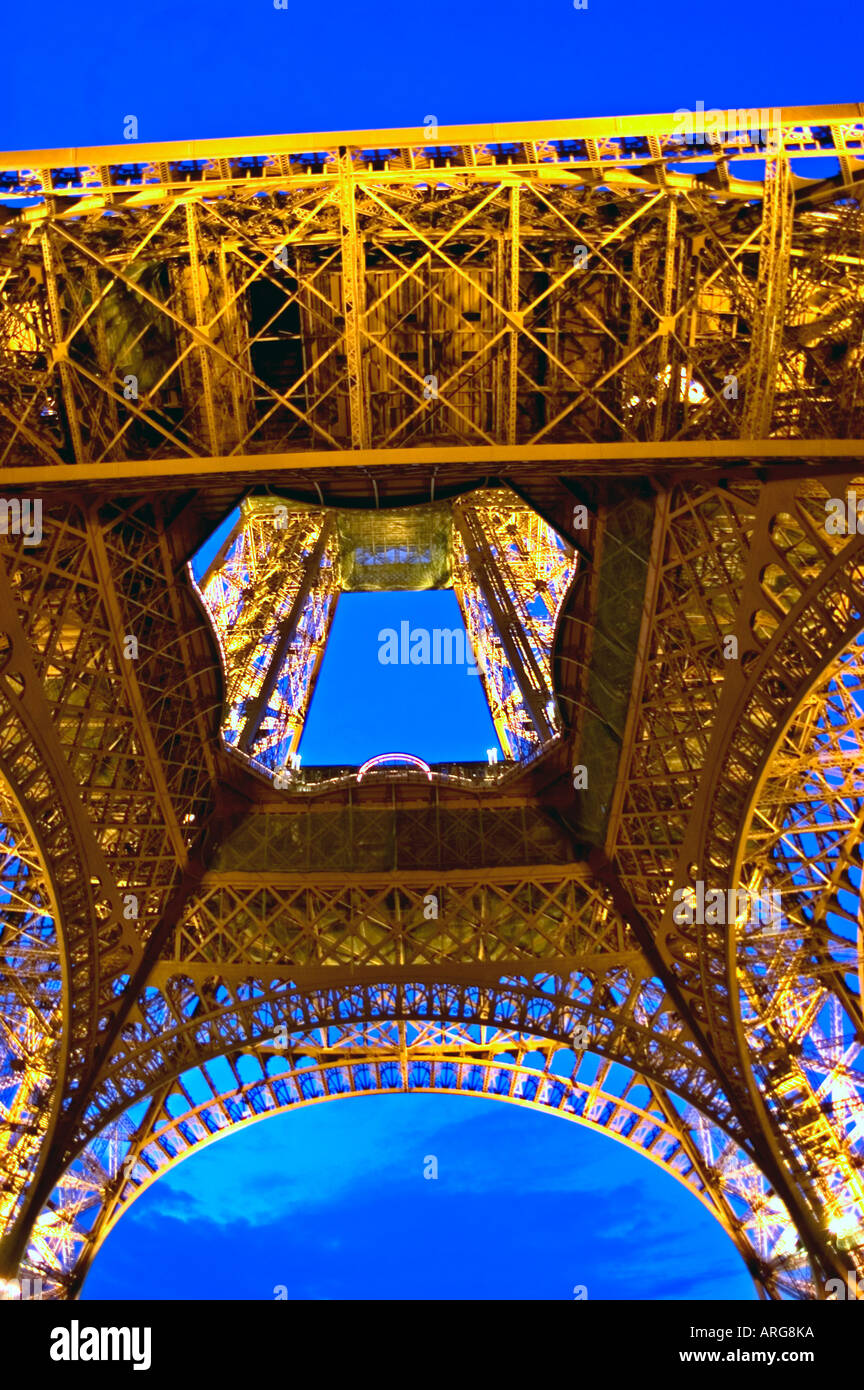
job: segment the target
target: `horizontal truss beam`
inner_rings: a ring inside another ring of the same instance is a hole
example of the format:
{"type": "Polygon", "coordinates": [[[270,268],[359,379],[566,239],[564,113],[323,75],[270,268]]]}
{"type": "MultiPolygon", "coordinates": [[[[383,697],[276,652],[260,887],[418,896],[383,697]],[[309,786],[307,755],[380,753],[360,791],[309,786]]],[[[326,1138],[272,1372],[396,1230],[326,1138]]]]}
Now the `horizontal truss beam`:
{"type": "Polygon", "coordinates": [[[755,439],[450,446],[320,450],[204,458],[179,458],[13,467],[0,470],[0,487],[23,488],[34,485],[129,484],[157,481],[185,486],[192,479],[202,482],[228,477],[241,480],[247,477],[340,470],[385,470],[408,466],[468,465],[483,479],[518,465],[552,465],[561,473],[637,475],[688,465],[737,464],[863,461],[864,439],[815,439],[775,438],[755,439]]]}
{"type": "MultiPolygon", "coordinates": [[[[683,127],[678,112],[484,125],[392,128],[374,131],[331,132],[147,143],[131,140],[112,146],[0,152],[0,172],[18,176],[13,195],[26,185],[30,194],[41,191],[52,206],[67,195],[105,196],[116,190],[129,194],[129,167],[143,168],[146,174],[133,181],[132,190],[151,196],[161,188],[189,181],[191,165],[205,165],[193,175],[226,184],[256,176],[282,179],[323,172],[342,150],[356,169],[355,177],[364,177],[364,163],[379,167],[403,151],[416,151],[423,164],[443,163],[442,154],[468,153],[465,168],[478,175],[500,166],[491,149],[502,146],[503,167],[528,165],[547,174],[558,161],[557,141],[571,145],[560,160],[575,171],[582,165],[595,174],[619,166],[640,173],[663,157],[662,139],[680,136],[683,127]]],[[[856,127],[864,120],[864,104],[849,104],[743,110],[733,107],[723,113],[717,135],[709,120],[701,154],[711,159],[753,153],[749,120],[767,115],[777,126],[784,150],[798,158],[836,152],[848,161],[847,134],[856,155],[859,149],[856,127]],[[740,121],[746,120],[747,131],[740,133],[740,121]]],[[[729,172],[716,191],[729,195],[729,172]]]]}

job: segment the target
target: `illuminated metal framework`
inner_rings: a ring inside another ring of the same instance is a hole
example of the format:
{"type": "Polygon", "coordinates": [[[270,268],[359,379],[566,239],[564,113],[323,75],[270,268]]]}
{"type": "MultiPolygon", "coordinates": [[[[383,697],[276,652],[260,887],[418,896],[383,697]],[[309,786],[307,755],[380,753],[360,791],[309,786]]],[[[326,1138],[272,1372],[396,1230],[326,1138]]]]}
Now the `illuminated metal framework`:
{"type": "Polygon", "coordinates": [[[830,1279],[864,1271],[864,1105],[861,892],[864,534],[827,525],[831,499],[864,498],[864,109],[855,106],[782,111],[766,149],[740,123],[691,146],[672,115],[476,129],[376,132],[0,156],[0,523],[11,499],[40,501],[38,532],[0,537],[0,1277],[41,1277],[49,1296],[75,1296],[105,1235],[144,1185],[230,1126],[332,1096],[415,1090],[467,1092],[549,1109],[629,1143],[686,1185],[736,1241],[762,1297],[824,1297],[830,1279]],[[454,584],[508,760],[502,768],[424,770],[395,764],[279,786],[275,779],[297,743],[337,590],[390,585],[454,584]],[[780,893],[779,921],[676,920],[676,891],[710,889],[780,893]],[[243,519],[195,590],[187,564],[235,507],[243,519]]]}
{"type": "Polygon", "coordinates": [[[573,553],[538,515],[523,507],[512,508],[500,494],[482,494],[459,500],[454,509],[454,583],[489,702],[491,714],[505,755],[523,761],[547,747],[563,730],[555,703],[551,675],[551,653],[557,620],[575,569],[573,553]]]}
{"type": "Polygon", "coordinates": [[[862,432],[860,212],[854,193],[864,153],[860,107],[784,111],[771,152],[739,129],[692,146],[672,116],[444,131],[433,145],[418,131],[379,132],[365,137],[307,137],[1,156],[0,195],[22,209],[2,240],[0,344],[5,366],[0,463],[49,464],[235,456],[346,448],[368,451],[423,444],[530,445],[568,441],[843,436],[862,432]]]}
{"type": "MultiPolygon", "coordinates": [[[[456,503],[393,512],[331,513],[265,498],[246,500],[233,527],[201,577],[200,594],[216,628],[225,668],[228,707],[221,731],[226,742],[270,772],[281,772],[297,751],[340,590],[454,588],[505,757],[524,761],[542,751],[564,731],[552,688],[551,653],[557,618],[577,566],[573,549],[553,528],[511,493],[498,488],[472,494],[456,503]]],[[[401,659],[450,664],[460,659],[452,631],[444,638],[421,632],[402,644],[401,659]]]]}
{"type": "Polygon", "coordinates": [[[235,527],[202,578],[200,594],[217,630],[226,678],[227,709],[221,732],[226,742],[273,772],[283,767],[298,743],[327,638],[339,582],[339,548],[335,530],[324,513],[307,509],[292,512],[289,522],[285,505],[263,502],[255,506],[245,505],[235,527]]]}

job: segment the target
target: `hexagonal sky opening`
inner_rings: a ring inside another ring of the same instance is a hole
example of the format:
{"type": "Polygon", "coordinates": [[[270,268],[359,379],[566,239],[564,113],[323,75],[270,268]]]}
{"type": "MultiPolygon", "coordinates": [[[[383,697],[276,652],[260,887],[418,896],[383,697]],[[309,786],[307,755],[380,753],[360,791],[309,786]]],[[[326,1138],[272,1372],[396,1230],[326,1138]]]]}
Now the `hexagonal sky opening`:
{"type": "Polygon", "coordinates": [[[227,694],[221,734],[228,749],[280,786],[301,789],[334,778],[396,776],[497,781],[509,768],[532,761],[556,742],[564,730],[551,683],[551,650],[560,611],[578,562],[569,543],[508,488],[479,489],[450,501],[377,511],[319,507],[270,496],[249,497],[225,519],[189,563],[190,576],[212,623],[222,658],[227,694]]]}

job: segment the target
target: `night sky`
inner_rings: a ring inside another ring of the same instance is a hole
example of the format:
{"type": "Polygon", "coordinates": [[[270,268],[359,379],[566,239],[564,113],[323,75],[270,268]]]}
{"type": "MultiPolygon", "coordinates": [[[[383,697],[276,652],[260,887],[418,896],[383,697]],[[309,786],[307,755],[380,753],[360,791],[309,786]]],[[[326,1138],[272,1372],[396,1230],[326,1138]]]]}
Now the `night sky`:
{"type": "Polygon", "coordinates": [[[804,105],[862,99],[857,0],[825,0],[817,7],[799,0],[778,5],[741,3],[666,6],[629,0],[589,0],[587,9],[576,11],[570,1],[454,0],[311,4],[289,0],[287,10],[276,10],[270,0],[116,4],[91,0],[83,7],[47,0],[37,7],[7,6],[3,24],[4,49],[20,57],[4,65],[0,114],[0,148],[19,149],[120,142],[126,115],[136,115],[141,141],[417,126],[430,114],[441,124],[647,113],[704,107],[804,105]]]}

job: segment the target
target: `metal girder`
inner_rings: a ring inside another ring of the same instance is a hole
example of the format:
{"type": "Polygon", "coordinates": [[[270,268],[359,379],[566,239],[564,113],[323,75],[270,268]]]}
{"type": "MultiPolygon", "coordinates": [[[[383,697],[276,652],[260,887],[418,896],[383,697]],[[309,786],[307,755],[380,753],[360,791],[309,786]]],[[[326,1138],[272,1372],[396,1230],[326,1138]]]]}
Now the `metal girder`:
{"type": "Polygon", "coordinates": [[[781,355],[792,234],[793,208],[789,166],[785,161],[774,159],[767,165],[761,233],[758,278],[753,290],[753,347],[746,374],[745,406],[740,431],[744,437],[758,437],[768,433],[771,423],[781,355]]]}
{"type": "MultiPolygon", "coordinates": [[[[23,788],[12,782],[14,800],[27,804],[28,793],[47,776],[51,783],[52,819],[62,821],[61,839],[51,865],[55,901],[63,910],[55,924],[58,953],[55,972],[60,978],[65,1018],[60,1052],[46,1101],[51,1122],[42,1149],[36,1154],[19,1154],[22,1175],[26,1172],[25,1159],[33,1163],[30,1186],[19,1209],[13,1207],[9,1226],[0,1239],[0,1271],[17,1266],[25,1227],[37,1190],[36,1175],[45,1172],[51,1143],[59,1121],[61,1099],[66,1086],[80,1084],[96,1052],[100,1002],[105,1007],[105,990],[123,967],[136,961],[139,945],[123,916],[121,897],[106,856],[87,813],[44,694],[28,642],[17,613],[7,574],[0,575],[0,627],[3,650],[0,687],[9,725],[24,730],[38,761],[30,754],[23,788]],[[70,869],[77,882],[69,884],[70,869]]],[[[25,1074],[22,1080],[25,1095],[33,1077],[25,1074]]]]}
{"type": "MultiPolygon", "coordinates": [[[[718,1071],[734,1094],[749,1131],[771,1155],[766,1158],[816,1264],[840,1274],[862,1255],[860,1245],[842,1254],[828,1225],[839,1212],[857,1228],[864,1217],[864,1193],[857,1170],[856,1148],[864,1131],[864,1103],[854,1084],[845,1104],[859,1128],[845,1131],[827,1119],[812,1074],[826,1075],[860,1029],[860,1006],[823,1041],[824,1024],[812,1017],[797,1039],[788,1035],[782,1014],[799,1019],[808,998],[818,1010],[829,991],[841,1004],[847,993],[833,988],[827,959],[818,970],[818,989],[808,985],[810,951],[826,952],[818,926],[803,926],[799,910],[789,906],[790,922],[762,936],[731,924],[728,932],[676,920],[669,885],[682,889],[697,882],[726,891],[743,883],[776,886],[781,876],[769,855],[747,854],[747,804],[755,800],[769,753],[815,680],[860,629],[860,537],[831,536],[824,527],[826,487],[814,482],[807,488],[777,481],[750,493],[705,495],[694,509],[682,489],[667,513],[665,566],[651,599],[651,641],[637,699],[637,727],[649,743],[634,747],[618,774],[625,796],[612,841],[624,881],[633,884],[642,910],[654,924],[656,946],[698,1022],[711,1038],[718,1071]],[[704,567],[699,559],[737,533],[742,544],[727,572],[704,567]],[[784,976],[785,995],[772,983],[773,1003],[768,1007],[768,984],[777,969],[784,976]],[[724,658],[723,632],[739,642],[735,660],[724,658]],[[688,618],[682,625],[675,596],[687,593],[688,618]],[[806,1065],[797,1061],[804,1037],[809,1055],[806,1065]],[[671,700],[669,681],[673,668],[678,680],[671,700]]],[[[803,791],[806,762],[785,784],[786,802],[774,800],[761,815],[790,832],[798,817],[793,797],[803,791]]]]}
{"type": "Polygon", "coordinates": [[[233,455],[226,458],[176,458],[95,464],[9,467],[0,471],[4,487],[19,489],[37,486],[77,487],[82,484],[127,486],[154,481],[180,487],[224,478],[275,481],[287,473],[322,477],[341,470],[389,471],[407,467],[443,471],[446,465],[463,466],[466,476],[485,478],[525,465],[551,465],[564,476],[644,476],[650,473],[738,463],[741,467],[806,463],[820,466],[847,461],[851,465],[864,459],[864,439],[801,439],[787,438],[573,444],[461,446],[443,450],[436,447],[318,451],[262,455],[233,455]]]}
{"type": "MultiPolygon", "coordinates": [[[[147,718],[146,708],[136,672],[136,659],[123,659],[120,666],[129,703],[134,713],[136,735],[143,745],[148,769],[162,812],[168,836],[179,865],[186,864],[187,850],[171,800],[163,768],[147,718]]],[[[128,633],[113,582],[113,577],[101,527],[97,518],[91,514],[87,521],[88,537],[96,571],[106,607],[113,640],[119,652],[123,652],[127,635],[138,641],[134,633],[128,633]]]]}
{"type": "Polygon", "coordinates": [[[50,182],[48,201],[13,218],[0,236],[0,263],[12,261],[0,291],[0,352],[15,408],[0,402],[0,459],[14,485],[17,467],[125,465],[124,456],[152,464],[222,456],[230,468],[298,467],[291,454],[352,453],[374,499],[388,450],[404,449],[418,466],[430,444],[449,468],[454,449],[621,445],[706,440],[861,435],[864,402],[856,388],[864,329],[858,213],[851,192],[864,177],[864,121],[829,110],[821,127],[802,126],[795,113],[765,122],[780,144],[764,151],[754,133],[712,134],[706,154],[728,173],[679,171],[707,160],[664,118],[609,121],[606,134],[482,146],[370,147],[333,137],[314,153],[302,141],[266,160],[252,153],[231,158],[176,167],[164,184],[165,158],[119,168],[105,154],[76,182],[44,162],[6,176],[11,197],[50,182]],[[847,173],[818,181],[800,177],[801,162],[831,150],[847,173]],[[765,179],[745,181],[733,169],[764,154],[765,179]],[[134,182],[103,192],[88,177],[97,170],[134,182]],[[119,385],[129,372],[147,381],[137,398],[119,385]]]}
{"type": "Polygon", "coordinates": [[[37,1231],[29,1269],[42,1280],[46,1297],[76,1297],[102,1244],[132,1203],[164,1173],[222,1136],[259,1121],[337,1096],[404,1093],[460,1094],[518,1104],[580,1124],[619,1142],[658,1165],[704,1205],[736,1245],[763,1296],[805,1295],[813,1291],[812,1275],[795,1250],[783,1250],[788,1226],[764,1179],[746,1155],[722,1131],[692,1109],[683,1108],[664,1089],[633,1070],[602,1064],[593,1080],[583,1075],[582,1055],[536,1043],[529,1050],[504,1029],[481,1038],[468,1029],[423,1027],[390,1033],[384,1028],[362,1040],[348,1030],[324,1047],[311,1040],[285,1058],[263,1045],[256,1053],[233,1057],[224,1068],[202,1067],[194,1077],[194,1091],[207,1099],[193,1101],[191,1076],[156,1091],[139,1125],[110,1125],[60,1183],[37,1231]]]}
{"type": "Polygon", "coordinates": [[[518,332],[517,328],[520,299],[520,187],[514,184],[510,191],[511,203],[509,237],[509,306],[512,326],[509,335],[509,351],[507,365],[506,418],[506,443],[511,446],[516,445],[517,421],[518,332]]]}
{"type": "MultiPolygon", "coordinates": [[[[284,177],[286,164],[298,179],[321,177],[324,160],[342,147],[379,160],[381,150],[412,152],[411,168],[420,171],[430,166],[441,148],[452,166],[459,163],[478,177],[500,174],[496,163],[489,167],[488,152],[496,146],[507,146],[510,166],[534,168],[542,176],[556,160],[558,142],[566,142],[566,161],[597,176],[620,168],[638,177],[644,165],[656,161],[657,142],[664,152],[682,127],[675,113],[439,128],[437,143],[430,146],[426,127],[140,144],[136,141],[108,147],[0,153],[0,169],[16,176],[7,186],[49,193],[56,199],[103,198],[98,184],[107,171],[115,199],[158,195],[163,183],[173,190],[187,182],[191,166],[202,165],[208,181],[216,187],[247,180],[252,172],[259,178],[284,177]],[[147,189],[136,190],[134,174],[147,169],[147,189]],[[487,160],[470,158],[475,149],[487,155],[487,160]],[[630,139],[630,148],[620,146],[622,139],[630,139]]],[[[864,119],[864,104],[779,108],[778,133],[784,147],[803,159],[833,153],[855,164],[849,148],[861,149],[855,137],[864,119]]],[[[714,139],[698,151],[699,160],[752,156],[753,142],[735,131],[714,139]]],[[[727,113],[736,121],[737,109],[727,113]]]]}
{"type": "Polygon", "coordinates": [[[349,393],[352,448],[368,449],[371,434],[364,378],[361,337],[365,318],[365,258],[362,238],[359,234],[352,160],[349,151],[339,151],[339,201],[342,268],[343,309],[345,321],[344,339],[349,393]]]}
{"type": "MultiPolygon", "coordinates": [[[[275,640],[260,687],[248,706],[244,723],[237,742],[238,749],[245,753],[249,751],[263,715],[273,694],[284,663],[296,634],[312,588],[319,582],[319,572],[324,554],[332,535],[333,527],[332,519],[325,518],[307,562],[299,585],[290,606],[276,629],[275,640]]],[[[300,711],[294,710],[298,725],[292,734],[292,752],[300,738],[300,711]]],[[[311,698],[315,673],[309,681],[307,700],[311,698]]]]}
{"type": "Polygon", "coordinates": [[[548,660],[533,635],[526,602],[535,598],[535,588],[552,569],[551,547],[548,542],[533,547],[530,559],[534,582],[520,584],[510,560],[509,537],[500,520],[498,534],[484,523],[472,497],[465,504],[457,502],[454,513],[454,529],[464,548],[464,567],[461,563],[455,585],[466,624],[478,648],[477,654],[497,732],[507,756],[522,757],[523,740],[541,747],[561,732],[555,711],[550,712],[551,684],[548,660]],[[496,681],[494,671],[501,662],[515,679],[519,701],[530,718],[530,727],[518,732],[504,681],[496,681]],[[469,591],[475,588],[490,623],[477,630],[469,591]]]}
{"type": "MultiPolygon", "coordinates": [[[[190,202],[186,202],[186,227],[189,249],[189,264],[188,271],[195,326],[200,329],[205,326],[205,318],[201,282],[202,276],[206,278],[206,271],[201,262],[197,216],[195,206],[190,202]]],[[[208,350],[199,344],[194,351],[200,368],[206,431],[205,436],[212,451],[219,452],[220,438],[215,406],[213,385],[208,350]]]]}

